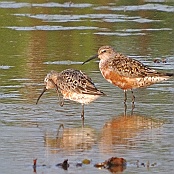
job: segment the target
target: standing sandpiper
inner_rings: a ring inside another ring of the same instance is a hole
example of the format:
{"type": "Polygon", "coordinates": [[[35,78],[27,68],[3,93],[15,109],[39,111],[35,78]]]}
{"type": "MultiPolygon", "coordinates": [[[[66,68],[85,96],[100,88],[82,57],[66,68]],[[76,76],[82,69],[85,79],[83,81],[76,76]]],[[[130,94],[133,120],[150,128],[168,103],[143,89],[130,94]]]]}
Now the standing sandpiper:
{"type": "Polygon", "coordinates": [[[155,71],[157,70],[152,69],[138,61],[125,56],[122,54],[115,51],[113,47],[109,46],[103,46],[99,48],[98,53],[98,54],[85,61],[83,64],[93,59],[98,57],[100,60],[99,64],[99,68],[104,78],[109,82],[116,86],[117,86],[123,90],[124,90],[125,96],[124,103],[126,103],[127,97],[126,91],[131,89],[133,98],[132,99],[132,103],[134,103],[135,97],[133,93],[132,89],[143,87],[147,87],[148,86],[167,79],[174,75],[174,74],[170,73],[162,73],[155,71]]]}
{"type": "Polygon", "coordinates": [[[82,111],[81,113],[82,121],[84,121],[84,104],[88,104],[95,100],[99,97],[105,95],[103,92],[97,89],[91,79],[86,75],[80,71],[78,70],[71,69],[67,69],[59,73],[54,71],[52,71],[49,73],[47,75],[44,80],[45,84],[45,86],[42,92],[38,98],[36,103],[36,105],[43,94],[46,90],[55,88],[59,97],[61,107],[62,106],[64,102],[63,99],[68,99],[82,104],[82,111]],[[63,96],[62,102],[60,99],[59,92],[60,94],[60,91],[63,96]]]}

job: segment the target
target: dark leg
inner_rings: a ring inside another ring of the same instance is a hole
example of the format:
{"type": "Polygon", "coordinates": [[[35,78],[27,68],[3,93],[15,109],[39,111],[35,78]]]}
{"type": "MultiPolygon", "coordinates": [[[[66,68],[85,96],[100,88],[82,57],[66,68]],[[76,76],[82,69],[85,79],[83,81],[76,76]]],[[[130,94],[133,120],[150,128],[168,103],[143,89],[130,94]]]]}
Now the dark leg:
{"type": "Polygon", "coordinates": [[[62,108],[64,104],[64,99],[62,97],[62,100],[60,99],[59,103],[62,108]]]}
{"type": "Polygon", "coordinates": [[[82,118],[82,128],[84,128],[84,118],[82,118]]]}
{"type": "Polygon", "coordinates": [[[125,97],[124,100],[124,110],[125,108],[124,113],[125,117],[126,115],[127,107],[126,103],[127,99],[127,93],[126,92],[128,91],[124,90],[125,97]]]}
{"type": "Polygon", "coordinates": [[[131,88],[132,96],[132,101],[133,105],[135,101],[135,97],[133,93],[133,90],[131,88]]]}
{"type": "Polygon", "coordinates": [[[133,93],[133,90],[131,88],[132,96],[132,104],[131,115],[133,115],[133,111],[135,107],[134,101],[135,103],[135,97],[133,93]]]}
{"type": "Polygon", "coordinates": [[[84,127],[84,104],[82,104],[82,110],[81,114],[82,122],[82,127],[84,127]]]}
{"type": "Polygon", "coordinates": [[[126,104],[127,98],[127,94],[125,89],[124,91],[125,96],[124,100],[124,104],[126,104]]]}
{"type": "Polygon", "coordinates": [[[136,104],[132,103],[131,115],[133,115],[133,111],[135,107],[135,105],[136,104]]]}
{"type": "Polygon", "coordinates": [[[128,115],[127,114],[127,106],[125,102],[124,104],[124,116],[128,115]]]}
{"type": "Polygon", "coordinates": [[[84,104],[82,104],[82,107],[81,118],[84,119],[84,104]]]}

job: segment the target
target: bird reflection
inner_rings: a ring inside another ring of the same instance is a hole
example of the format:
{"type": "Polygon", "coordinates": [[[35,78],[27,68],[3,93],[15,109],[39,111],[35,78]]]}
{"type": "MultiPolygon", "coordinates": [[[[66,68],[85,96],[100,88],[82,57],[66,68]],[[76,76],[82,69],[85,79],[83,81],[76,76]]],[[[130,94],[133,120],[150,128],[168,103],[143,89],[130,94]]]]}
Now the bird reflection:
{"type": "Polygon", "coordinates": [[[111,173],[122,173],[126,168],[126,166],[113,166],[108,169],[111,173]]]}
{"type": "Polygon", "coordinates": [[[111,153],[115,152],[116,145],[117,146],[123,146],[123,144],[125,148],[130,148],[135,146],[136,145],[136,141],[135,137],[143,131],[148,129],[152,129],[161,127],[163,125],[164,121],[162,120],[158,120],[153,118],[137,115],[133,115],[125,116],[124,114],[120,116],[116,116],[111,120],[106,122],[103,127],[99,132],[97,135],[95,129],[91,128],[66,128],[65,129],[63,125],[60,125],[57,131],[57,135],[51,135],[47,132],[44,137],[45,142],[45,146],[48,147],[50,153],[58,153],[63,151],[68,152],[76,151],[80,152],[90,150],[93,146],[94,144],[98,144],[99,150],[103,153],[111,153]]]}
{"type": "Polygon", "coordinates": [[[134,145],[135,143],[136,142],[131,139],[137,135],[137,134],[146,129],[158,128],[159,127],[163,124],[163,121],[145,117],[137,115],[133,115],[125,116],[124,114],[121,116],[117,116],[111,120],[105,123],[105,124],[102,130],[101,131],[101,137],[99,145],[100,150],[105,153],[114,151],[113,150],[113,144],[115,148],[115,145],[125,145],[126,147],[130,147],[134,145]]]}
{"type": "Polygon", "coordinates": [[[95,137],[94,130],[91,128],[64,128],[64,126],[62,125],[60,125],[57,131],[57,135],[56,136],[52,136],[47,133],[46,132],[44,139],[46,148],[47,147],[49,147],[51,153],[58,153],[62,151],[63,150],[68,152],[69,151],[83,151],[91,149],[91,148],[95,141],[95,137]]]}

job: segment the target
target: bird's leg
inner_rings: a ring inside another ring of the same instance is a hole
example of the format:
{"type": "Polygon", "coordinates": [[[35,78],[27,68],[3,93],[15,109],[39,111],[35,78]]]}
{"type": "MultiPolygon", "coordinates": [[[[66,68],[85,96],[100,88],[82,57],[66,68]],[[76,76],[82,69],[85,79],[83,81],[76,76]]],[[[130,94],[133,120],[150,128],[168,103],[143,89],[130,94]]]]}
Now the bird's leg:
{"type": "Polygon", "coordinates": [[[135,101],[135,97],[133,93],[133,90],[131,88],[132,96],[132,103],[133,105],[135,101]]]}
{"type": "Polygon", "coordinates": [[[128,115],[127,114],[127,105],[124,101],[124,116],[128,115]]]}
{"type": "Polygon", "coordinates": [[[127,106],[126,102],[127,100],[127,93],[126,92],[128,91],[124,90],[125,97],[124,100],[124,110],[125,108],[124,113],[125,117],[126,116],[127,106]]]}
{"type": "Polygon", "coordinates": [[[124,104],[126,104],[127,98],[127,93],[126,92],[128,91],[124,90],[125,97],[124,100],[124,104]]]}
{"type": "Polygon", "coordinates": [[[134,101],[135,103],[135,97],[133,93],[133,90],[131,88],[132,96],[132,104],[131,115],[133,115],[133,111],[135,107],[134,101]]]}
{"type": "MultiPolygon", "coordinates": [[[[62,101],[59,95],[59,104],[62,108],[64,104],[64,99],[62,97],[62,101]]],[[[59,94],[59,93],[58,92],[58,94],[59,94]]]]}
{"type": "Polygon", "coordinates": [[[82,107],[81,118],[84,119],[84,104],[82,104],[82,107]]]}
{"type": "Polygon", "coordinates": [[[132,103],[131,115],[133,115],[133,111],[135,107],[135,105],[136,104],[132,103]]]}
{"type": "Polygon", "coordinates": [[[84,127],[84,104],[82,104],[82,110],[81,114],[82,122],[82,127],[84,127]]]}
{"type": "Polygon", "coordinates": [[[82,128],[84,128],[84,117],[82,120],[82,128]]]}

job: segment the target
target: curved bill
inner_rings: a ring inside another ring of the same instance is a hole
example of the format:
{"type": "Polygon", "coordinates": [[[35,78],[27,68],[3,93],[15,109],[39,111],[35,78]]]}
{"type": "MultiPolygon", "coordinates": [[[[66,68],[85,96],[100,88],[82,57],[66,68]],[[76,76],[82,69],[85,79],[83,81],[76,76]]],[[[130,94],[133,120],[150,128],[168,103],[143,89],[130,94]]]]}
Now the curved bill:
{"type": "Polygon", "coordinates": [[[37,105],[39,101],[39,100],[46,90],[47,90],[45,86],[42,92],[39,96],[36,102],[37,105]]]}
{"type": "Polygon", "coordinates": [[[98,57],[98,54],[97,54],[93,56],[81,64],[83,65],[91,60],[92,60],[98,57]]]}

